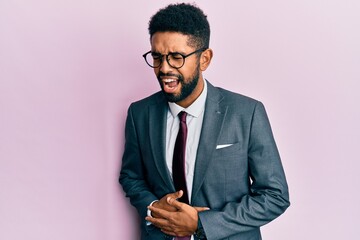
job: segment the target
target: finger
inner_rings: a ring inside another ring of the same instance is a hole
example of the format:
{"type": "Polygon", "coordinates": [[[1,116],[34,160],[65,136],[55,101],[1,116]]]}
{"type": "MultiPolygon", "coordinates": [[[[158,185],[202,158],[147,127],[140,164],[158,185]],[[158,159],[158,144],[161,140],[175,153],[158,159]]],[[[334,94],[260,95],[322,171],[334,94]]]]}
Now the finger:
{"type": "Polygon", "coordinates": [[[190,236],[194,233],[182,232],[178,231],[178,232],[176,231],[161,229],[162,232],[168,235],[172,236],[183,237],[188,236],[190,236]]]}
{"type": "Polygon", "coordinates": [[[180,191],[176,192],[177,196],[176,199],[178,199],[182,197],[184,193],[183,190],[178,190],[180,191]]]}
{"type": "Polygon", "coordinates": [[[201,212],[206,211],[211,209],[207,207],[193,207],[198,211],[196,212],[201,212]]]}
{"type": "Polygon", "coordinates": [[[181,202],[180,202],[173,198],[169,197],[167,199],[168,204],[174,207],[179,210],[183,208],[182,207],[186,204],[181,202]]]}
{"type": "Polygon", "coordinates": [[[158,219],[150,217],[146,217],[145,220],[149,222],[160,229],[162,230],[160,231],[166,232],[170,235],[175,235],[176,227],[176,226],[167,220],[165,219],[158,219]]]}
{"type": "Polygon", "coordinates": [[[167,197],[171,197],[177,199],[182,197],[183,195],[183,191],[181,190],[178,191],[167,195],[169,196],[167,197]]]}
{"type": "Polygon", "coordinates": [[[168,235],[172,236],[176,236],[176,233],[172,231],[168,231],[164,229],[161,229],[162,232],[168,235]]]}
{"type": "Polygon", "coordinates": [[[146,217],[145,220],[160,228],[165,228],[167,229],[169,225],[168,221],[166,219],[156,218],[150,217],[146,217]]]}
{"type": "Polygon", "coordinates": [[[148,208],[151,212],[157,214],[155,215],[159,215],[161,218],[165,218],[166,219],[170,217],[171,213],[165,210],[158,208],[157,208],[153,206],[149,206],[148,208]]]}

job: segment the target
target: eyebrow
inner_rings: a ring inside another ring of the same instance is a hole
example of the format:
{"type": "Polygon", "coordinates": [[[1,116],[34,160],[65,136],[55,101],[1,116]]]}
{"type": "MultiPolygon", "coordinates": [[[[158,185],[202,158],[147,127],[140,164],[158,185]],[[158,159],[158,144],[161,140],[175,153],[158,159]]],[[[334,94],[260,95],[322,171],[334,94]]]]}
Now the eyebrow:
{"type": "Polygon", "coordinates": [[[186,54],[177,51],[173,52],[169,52],[166,54],[162,54],[158,52],[154,51],[151,51],[151,54],[154,55],[161,55],[176,54],[181,54],[185,55],[186,54]]]}

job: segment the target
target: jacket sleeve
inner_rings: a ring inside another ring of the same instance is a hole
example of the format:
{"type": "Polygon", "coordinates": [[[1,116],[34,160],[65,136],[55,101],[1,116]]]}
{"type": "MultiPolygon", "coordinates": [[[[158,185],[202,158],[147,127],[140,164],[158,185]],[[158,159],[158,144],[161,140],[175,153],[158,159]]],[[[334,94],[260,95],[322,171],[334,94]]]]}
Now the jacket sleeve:
{"type": "Polygon", "coordinates": [[[151,191],[145,179],[146,174],[144,169],[144,165],[140,147],[139,144],[138,133],[135,125],[133,116],[132,112],[132,108],[130,105],[126,121],[125,134],[125,147],[122,162],[119,181],[123,188],[126,194],[130,199],[131,204],[137,209],[143,221],[147,214],[147,206],[157,198],[151,191]]]}
{"type": "Polygon", "coordinates": [[[244,232],[253,230],[271,221],[283,213],[290,204],[289,199],[288,187],[278,151],[274,140],[269,121],[262,103],[257,102],[254,109],[251,121],[249,137],[248,151],[247,155],[249,176],[251,180],[249,194],[245,195],[236,202],[228,202],[219,210],[212,210],[201,212],[199,214],[200,219],[208,240],[209,239],[222,239],[244,232]]]}

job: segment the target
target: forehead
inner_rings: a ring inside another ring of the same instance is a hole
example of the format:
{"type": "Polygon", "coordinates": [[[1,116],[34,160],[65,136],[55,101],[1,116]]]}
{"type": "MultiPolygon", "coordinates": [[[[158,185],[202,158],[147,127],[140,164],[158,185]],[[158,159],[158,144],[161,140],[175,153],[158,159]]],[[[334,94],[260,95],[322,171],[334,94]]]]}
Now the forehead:
{"type": "Polygon", "coordinates": [[[188,45],[188,41],[189,37],[188,36],[181,33],[175,32],[157,32],[152,36],[151,41],[151,50],[154,51],[161,53],[176,52],[184,52],[184,53],[192,49],[193,48],[188,45]]]}

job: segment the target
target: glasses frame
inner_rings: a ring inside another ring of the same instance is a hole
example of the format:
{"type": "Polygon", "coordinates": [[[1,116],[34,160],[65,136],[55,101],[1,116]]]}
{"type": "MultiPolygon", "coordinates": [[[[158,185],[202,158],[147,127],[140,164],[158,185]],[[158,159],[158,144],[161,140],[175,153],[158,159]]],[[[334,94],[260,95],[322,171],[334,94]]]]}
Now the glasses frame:
{"type": "Polygon", "coordinates": [[[204,47],[190,53],[186,55],[181,53],[175,52],[171,52],[167,54],[159,54],[160,60],[160,62],[158,66],[152,66],[146,59],[147,55],[153,53],[151,50],[142,55],[144,59],[147,64],[148,65],[152,68],[157,68],[161,66],[161,64],[162,66],[164,55],[166,60],[168,64],[168,65],[175,69],[178,69],[184,66],[185,62],[185,59],[190,56],[196,53],[202,52],[208,49],[209,48],[204,47]],[[175,55],[173,54],[178,54],[182,56],[183,60],[183,64],[179,67],[176,67],[171,64],[169,58],[170,55],[175,55]]]}

